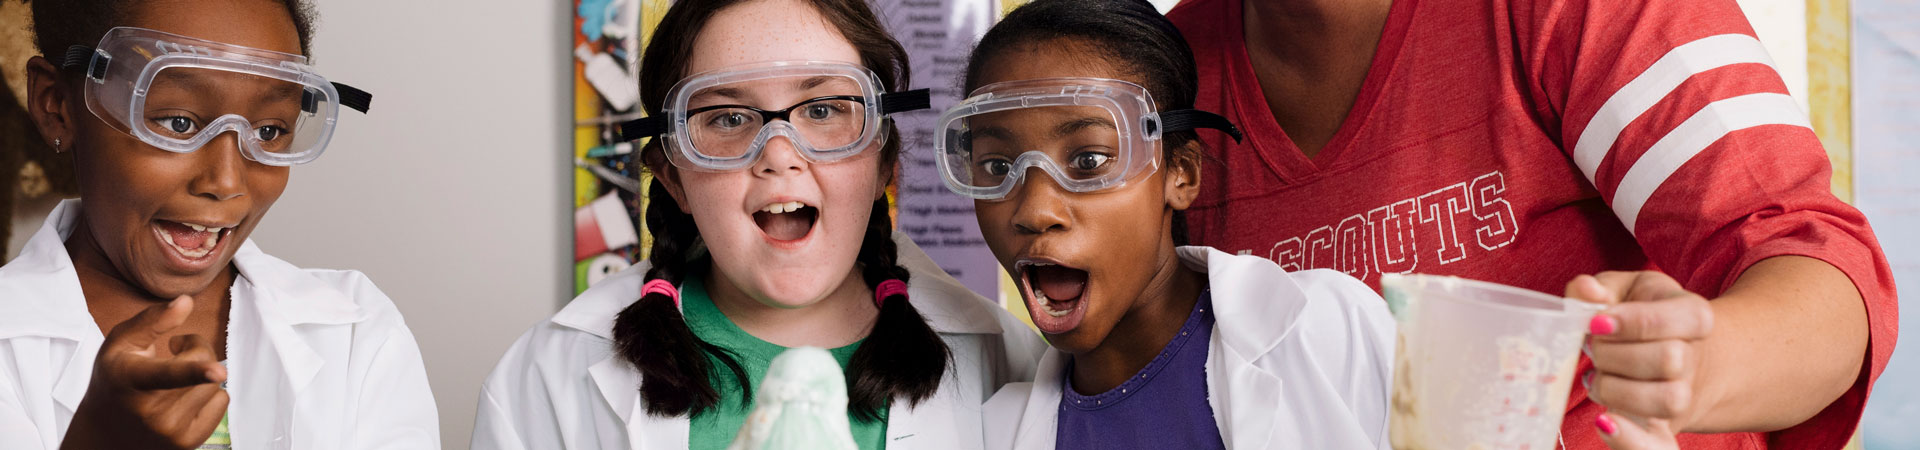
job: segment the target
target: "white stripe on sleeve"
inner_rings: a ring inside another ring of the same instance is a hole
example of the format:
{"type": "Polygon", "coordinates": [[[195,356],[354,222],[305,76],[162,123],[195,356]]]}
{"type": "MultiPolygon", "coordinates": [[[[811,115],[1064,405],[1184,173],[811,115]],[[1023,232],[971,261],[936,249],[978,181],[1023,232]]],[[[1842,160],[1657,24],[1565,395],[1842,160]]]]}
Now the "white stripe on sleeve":
{"type": "Polygon", "coordinates": [[[1774,93],[1761,93],[1740,96],[1714,102],[1701,109],[1656,142],[1626,172],[1613,196],[1611,207],[1628,231],[1635,232],[1637,219],[1643,207],[1657,189],[1676,171],[1695,156],[1727,135],[1740,130],[1767,125],[1787,125],[1811,128],[1810,122],[1795,100],[1786,94],[1774,93]]]}
{"type": "MultiPolygon", "coordinates": [[[[1630,123],[1650,109],[1689,78],[1700,73],[1726,66],[1745,63],[1765,64],[1773,71],[1773,63],[1764,46],[1755,37],[1743,34],[1724,34],[1699,39],[1672,49],[1630,82],[1623,86],[1604,102],[1581,133],[1573,151],[1573,160],[1590,182],[1599,185],[1595,177],[1597,169],[1614,145],[1623,129],[1630,123]]],[[[1630,230],[1633,223],[1628,219],[1627,225],[1630,230]]]]}

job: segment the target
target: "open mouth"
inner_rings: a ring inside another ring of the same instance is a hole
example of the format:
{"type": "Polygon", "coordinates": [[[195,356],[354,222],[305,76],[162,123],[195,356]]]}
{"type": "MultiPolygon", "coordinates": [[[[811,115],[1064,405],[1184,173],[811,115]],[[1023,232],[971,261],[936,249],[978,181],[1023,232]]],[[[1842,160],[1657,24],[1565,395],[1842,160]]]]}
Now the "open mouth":
{"type": "Polygon", "coordinates": [[[232,227],[211,227],[204,225],[163,220],[154,220],[154,228],[163,244],[172,250],[185,261],[193,262],[207,259],[216,252],[226,236],[232,231],[232,227]]]}
{"type": "Polygon", "coordinates": [[[770,204],[752,214],[754,220],[768,238],[780,243],[799,241],[809,236],[815,225],[819,216],[817,208],[798,201],[790,201],[770,204]]]}
{"type": "Polygon", "coordinates": [[[1088,271],[1045,261],[1023,261],[1017,263],[1023,287],[1028,293],[1029,309],[1036,326],[1048,334],[1060,334],[1076,329],[1084,315],[1086,305],[1084,300],[1088,277],[1088,271]]]}

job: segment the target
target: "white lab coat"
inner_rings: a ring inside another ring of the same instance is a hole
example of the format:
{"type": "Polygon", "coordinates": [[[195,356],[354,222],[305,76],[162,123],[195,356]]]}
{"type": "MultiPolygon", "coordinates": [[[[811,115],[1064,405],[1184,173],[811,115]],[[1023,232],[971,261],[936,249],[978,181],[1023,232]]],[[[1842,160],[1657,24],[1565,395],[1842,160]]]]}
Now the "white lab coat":
{"type": "MultiPolygon", "coordinates": [[[[232,258],[239,271],[231,288],[228,332],[229,430],[235,449],[439,449],[438,417],[417,345],[393,303],[362,274],[351,271],[302,269],[263,253],[249,239],[232,258]]],[[[93,364],[104,338],[87,308],[77,274],[62,243],[71,233],[80,208],[78,199],[60,203],[15,260],[0,268],[0,449],[57,449],[91,380],[93,364]]]]}
{"type": "MultiPolygon", "coordinates": [[[[638,450],[686,449],[689,445],[689,419],[685,416],[662,418],[644,412],[638,391],[640,374],[612,352],[611,331],[615,315],[639,298],[647,266],[644,262],[602,281],[573,300],[547,322],[534,326],[511,347],[483,385],[472,443],[475,450],[633,449],[638,450]]],[[[964,288],[944,272],[904,235],[896,232],[900,263],[910,271],[909,298],[951,349],[953,363],[935,395],[915,407],[895,401],[888,412],[887,445],[895,449],[982,449],[981,405],[986,398],[1006,383],[1031,379],[1039,354],[1046,346],[1033,331],[1002,309],[964,288]]]]}
{"type": "MultiPolygon", "coordinates": [[[[1227,449],[1386,449],[1394,323],[1382,299],[1361,282],[1331,269],[1286,273],[1271,261],[1257,256],[1236,256],[1205,247],[1179,247],[1177,253],[1188,267],[1208,274],[1216,322],[1210,337],[1206,369],[1210,405],[1227,449]]],[[[1035,382],[1010,384],[984,405],[990,449],[1054,449],[1067,354],[1051,349],[1042,358],[1035,382]]]]}

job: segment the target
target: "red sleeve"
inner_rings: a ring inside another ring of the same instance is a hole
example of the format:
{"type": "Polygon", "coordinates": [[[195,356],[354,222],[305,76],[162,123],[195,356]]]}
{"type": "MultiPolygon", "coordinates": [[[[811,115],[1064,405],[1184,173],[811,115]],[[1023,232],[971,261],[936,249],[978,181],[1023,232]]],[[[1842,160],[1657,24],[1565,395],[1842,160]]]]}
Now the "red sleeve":
{"type": "Polygon", "coordinates": [[[1544,0],[1515,2],[1511,15],[1516,57],[1521,63],[1521,93],[1531,99],[1537,116],[1645,250],[1650,260],[1695,292],[1712,297],[1724,291],[1752,264],[1772,256],[1801,255],[1822,260],[1845,272],[1865,299],[1870,338],[1865,366],[1853,388],[1808,422],[1768,436],[1773,445],[1788,448],[1840,448],[1855,430],[1872,383],[1889,359],[1898,329],[1895,289],[1887,261],[1863,214],[1831,195],[1831,165],[1805,114],[1793,100],[1738,6],[1731,0],[1544,0]]]}

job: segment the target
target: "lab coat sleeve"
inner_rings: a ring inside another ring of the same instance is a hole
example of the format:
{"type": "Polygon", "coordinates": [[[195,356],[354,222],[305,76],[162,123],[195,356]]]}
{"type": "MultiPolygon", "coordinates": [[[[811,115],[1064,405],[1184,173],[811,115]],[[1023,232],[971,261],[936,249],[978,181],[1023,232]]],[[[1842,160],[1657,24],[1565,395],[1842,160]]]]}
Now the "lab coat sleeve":
{"type": "MultiPolygon", "coordinates": [[[[527,448],[519,431],[514,425],[513,417],[507,413],[513,410],[509,398],[496,394],[490,386],[482,386],[471,443],[471,450],[523,450],[527,448]]],[[[522,415],[538,411],[521,411],[522,415]]]]}
{"type": "Polygon", "coordinates": [[[529,333],[512,346],[483,384],[480,395],[471,442],[471,450],[526,450],[536,448],[563,448],[559,441],[537,442],[530,440],[537,436],[555,436],[559,433],[556,407],[547,397],[548,387],[527,351],[528,340],[533,336],[529,333]],[[522,429],[521,424],[540,429],[522,429]]]}
{"type": "Polygon", "coordinates": [[[437,408],[428,381],[418,343],[389,299],[362,276],[357,276],[362,285],[354,294],[363,306],[375,309],[375,317],[363,323],[369,336],[384,336],[367,341],[371,357],[365,360],[365,370],[357,372],[364,377],[355,403],[357,423],[351,428],[353,435],[346,440],[356,449],[440,449],[437,408]]]}
{"type": "Polygon", "coordinates": [[[479,399],[471,443],[472,450],[538,450],[580,448],[614,448],[613,444],[602,445],[601,441],[615,439],[619,436],[603,436],[604,431],[618,434],[624,428],[612,418],[590,413],[604,408],[605,402],[594,393],[586,365],[581,362],[605,357],[605,348],[586,352],[591,356],[582,356],[578,340],[587,339],[584,335],[567,332],[553,323],[543,323],[536,326],[510,347],[483,384],[479,399]]]}

